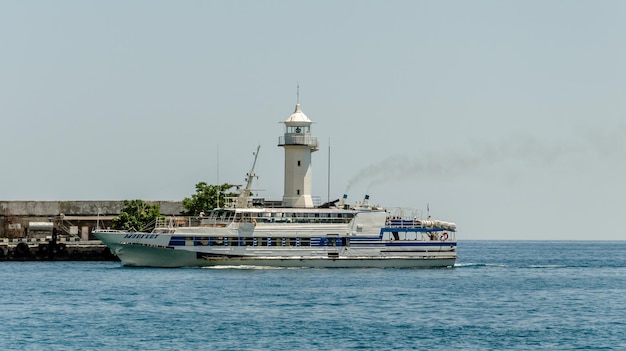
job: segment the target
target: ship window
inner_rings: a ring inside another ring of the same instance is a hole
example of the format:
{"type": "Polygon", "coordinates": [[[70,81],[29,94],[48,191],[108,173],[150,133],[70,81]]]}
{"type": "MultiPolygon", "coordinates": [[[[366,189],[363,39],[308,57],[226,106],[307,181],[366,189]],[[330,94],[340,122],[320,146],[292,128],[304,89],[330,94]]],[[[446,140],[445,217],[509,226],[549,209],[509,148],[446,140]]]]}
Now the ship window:
{"type": "Polygon", "coordinates": [[[300,238],[300,246],[310,246],[310,238],[300,238]]]}
{"type": "Polygon", "coordinates": [[[194,246],[195,244],[195,242],[194,237],[186,237],[185,240],[185,246],[194,246]]]}

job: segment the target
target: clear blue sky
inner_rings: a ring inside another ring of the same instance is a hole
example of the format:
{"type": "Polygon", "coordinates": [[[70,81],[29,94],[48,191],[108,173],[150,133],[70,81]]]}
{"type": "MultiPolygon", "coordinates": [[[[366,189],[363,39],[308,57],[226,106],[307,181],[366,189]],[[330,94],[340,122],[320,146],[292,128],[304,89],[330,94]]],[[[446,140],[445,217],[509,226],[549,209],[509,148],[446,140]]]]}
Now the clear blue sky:
{"type": "Polygon", "coordinates": [[[284,130],[280,123],[293,112],[298,81],[302,109],[314,123],[312,133],[320,139],[321,150],[314,154],[313,194],[327,200],[328,147],[331,143],[331,198],[338,198],[346,191],[353,202],[369,193],[373,202],[386,206],[429,207],[434,217],[458,223],[460,239],[626,239],[621,223],[625,209],[626,141],[626,1],[81,1],[0,1],[0,147],[3,156],[0,168],[0,200],[179,200],[192,194],[197,181],[242,183],[257,145],[261,145],[255,185],[267,199],[281,199],[283,188],[283,150],[276,145],[284,130]]]}

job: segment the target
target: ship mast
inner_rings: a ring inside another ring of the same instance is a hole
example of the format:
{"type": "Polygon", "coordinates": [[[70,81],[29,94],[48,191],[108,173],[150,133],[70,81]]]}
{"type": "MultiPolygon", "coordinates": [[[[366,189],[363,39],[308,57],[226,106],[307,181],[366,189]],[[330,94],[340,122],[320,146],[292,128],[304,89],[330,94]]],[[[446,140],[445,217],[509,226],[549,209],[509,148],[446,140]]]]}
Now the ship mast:
{"type": "Polygon", "coordinates": [[[254,159],[250,172],[246,174],[246,187],[242,190],[237,198],[235,206],[237,208],[246,208],[250,206],[248,200],[251,194],[252,181],[256,175],[254,171],[260,148],[258,144],[256,152],[253,153],[254,159]]]}

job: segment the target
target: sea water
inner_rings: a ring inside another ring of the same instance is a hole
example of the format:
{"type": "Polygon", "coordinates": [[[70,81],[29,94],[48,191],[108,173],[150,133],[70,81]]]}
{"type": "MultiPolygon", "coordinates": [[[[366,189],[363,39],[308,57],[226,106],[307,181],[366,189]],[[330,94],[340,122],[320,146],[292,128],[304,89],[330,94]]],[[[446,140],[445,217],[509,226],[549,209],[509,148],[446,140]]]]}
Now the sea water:
{"type": "Polygon", "coordinates": [[[117,262],[0,262],[0,350],[448,350],[626,350],[626,242],[564,242],[460,241],[458,249],[459,260],[453,269],[328,269],[198,268],[176,269],[124,268],[117,262]]]}

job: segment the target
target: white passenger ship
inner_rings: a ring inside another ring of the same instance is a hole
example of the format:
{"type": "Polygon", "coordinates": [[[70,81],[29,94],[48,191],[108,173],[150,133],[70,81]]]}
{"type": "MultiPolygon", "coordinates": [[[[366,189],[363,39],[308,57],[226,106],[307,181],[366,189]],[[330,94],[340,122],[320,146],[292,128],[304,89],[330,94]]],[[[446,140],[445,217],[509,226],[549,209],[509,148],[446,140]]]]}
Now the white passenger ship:
{"type": "Polygon", "coordinates": [[[311,194],[311,153],[318,150],[317,138],[311,136],[310,127],[312,123],[297,104],[295,112],[285,121],[285,135],[279,138],[279,145],[285,148],[285,178],[283,199],[277,206],[250,195],[258,149],[245,187],[236,198],[229,198],[224,206],[194,218],[174,217],[160,220],[152,232],[146,233],[97,229],[93,234],[105,243],[125,266],[175,267],[196,266],[254,266],[301,267],[452,267],[456,259],[456,226],[452,223],[421,217],[420,211],[408,209],[387,209],[370,205],[368,196],[358,205],[349,205],[346,194],[339,200],[319,206],[314,206],[311,194]]]}

